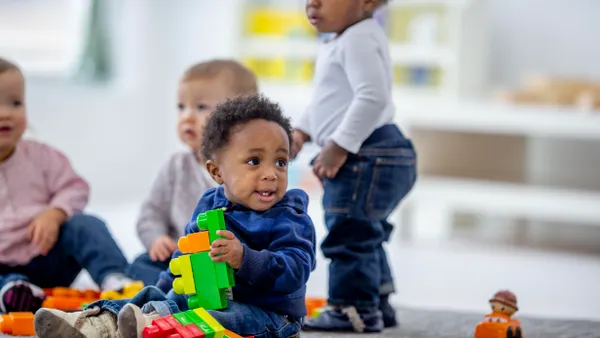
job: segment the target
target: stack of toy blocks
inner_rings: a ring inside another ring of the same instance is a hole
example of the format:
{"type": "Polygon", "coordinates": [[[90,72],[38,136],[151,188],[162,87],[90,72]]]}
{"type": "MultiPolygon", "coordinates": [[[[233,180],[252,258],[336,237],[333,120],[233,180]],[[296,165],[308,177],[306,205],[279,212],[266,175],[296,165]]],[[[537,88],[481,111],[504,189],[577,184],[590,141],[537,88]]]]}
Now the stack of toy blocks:
{"type": "Polygon", "coordinates": [[[173,289],[176,294],[189,294],[188,305],[190,309],[203,308],[209,310],[215,310],[227,308],[227,289],[235,285],[232,268],[225,262],[214,263],[209,255],[211,243],[220,237],[215,233],[219,230],[225,230],[225,223],[222,209],[217,209],[198,215],[197,224],[201,232],[189,234],[178,241],[178,248],[184,254],[174,259],[170,262],[170,271],[176,276],[181,276],[173,281],[173,289]]]}
{"type": "Polygon", "coordinates": [[[170,271],[176,276],[181,276],[173,281],[173,289],[176,293],[189,295],[188,305],[191,310],[153,320],[152,325],[146,327],[143,332],[143,338],[194,338],[198,337],[215,338],[241,338],[241,336],[227,330],[213,317],[205,309],[216,310],[227,308],[226,290],[235,285],[232,268],[226,263],[214,263],[209,255],[211,243],[220,237],[215,233],[219,230],[226,230],[222,208],[198,215],[197,224],[201,232],[189,234],[178,241],[178,248],[184,254],[170,261],[170,271]]]}
{"type": "Polygon", "coordinates": [[[35,336],[34,321],[34,314],[30,312],[12,312],[8,314],[0,316],[0,332],[3,333],[18,336],[35,336]]]}
{"type": "Polygon", "coordinates": [[[42,307],[56,309],[64,311],[75,311],[79,310],[85,305],[98,300],[100,295],[98,291],[89,289],[87,290],[79,290],[71,288],[60,287],[49,289],[44,289],[44,291],[47,296],[43,302],[42,307]]]}
{"type": "Polygon", "coordinates": [[[152,325],[146,327],[143,332],[142,337],[145,338],[242,338],[239,335],[227,330],[221,325],[204,309],[196,309],[178,313],[170,316],[154,319],[152,325]]]}

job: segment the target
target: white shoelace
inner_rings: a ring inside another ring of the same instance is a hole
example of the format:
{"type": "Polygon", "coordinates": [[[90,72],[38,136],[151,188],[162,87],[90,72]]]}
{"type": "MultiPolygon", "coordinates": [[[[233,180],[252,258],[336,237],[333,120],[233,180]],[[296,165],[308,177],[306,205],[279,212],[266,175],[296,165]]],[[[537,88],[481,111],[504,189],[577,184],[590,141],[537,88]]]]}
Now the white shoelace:
{"type": "Polygon", "coordinates": [[[341,312],[346,315],[349,319],[355,331],[360,333],[364,332],[365,326],[364,322],[363,321],[358,312],[354,306],[346,306],[341,308],[341,312]]]}

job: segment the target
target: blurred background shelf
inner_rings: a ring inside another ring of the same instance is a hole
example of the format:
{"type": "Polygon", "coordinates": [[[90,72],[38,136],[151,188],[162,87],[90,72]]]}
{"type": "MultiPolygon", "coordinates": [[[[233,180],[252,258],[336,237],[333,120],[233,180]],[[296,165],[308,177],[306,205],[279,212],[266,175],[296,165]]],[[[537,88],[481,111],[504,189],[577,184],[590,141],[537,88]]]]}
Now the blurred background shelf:
{"type": "Polygon", "coordinates": [[[399,217],[409,220],[411,234],[418,240],[429,239],[444,240],[449,235],[455,213],[467,213],[475,215],[479,218],[494,217],[545,222],[564,222],[575,225],[600,226],[600,192],[593,192],[573,189],[557,188],[504,182],[429,176],[421,176],[415,188],[408,198],[404,207],[408,206],[408,213],[399,217]]]}
{"type": "Polygon", "coordinates": [[[600,140],[600,111],[585,111],[567,107],[563,108],[557,107],[532,105],[528,106],[485,102],[423,102],[412,102],[403,101],[401,97],[396,97],[397,111],[397,122],[408,128],[430,129],[450,131],[461,131],[529,136],[534,137],[562,137],[575,139],[600,140]]]}

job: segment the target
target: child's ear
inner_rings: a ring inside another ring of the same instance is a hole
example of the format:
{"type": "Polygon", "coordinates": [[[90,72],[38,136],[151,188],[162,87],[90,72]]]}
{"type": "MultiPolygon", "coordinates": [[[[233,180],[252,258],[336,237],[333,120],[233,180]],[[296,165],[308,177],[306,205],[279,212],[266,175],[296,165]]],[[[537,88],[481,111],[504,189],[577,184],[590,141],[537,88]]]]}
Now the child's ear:
{"type": "Polygon", "coordinates": [[[371,12],[376,10],[377,8],[385,3],[385,1],[381,0],[364,0],[365,8],[367,11],[371,12]]]}
{"type": "Polygon", "coordinates": [[[220,171],[218,164],[214,161],[212,160],[208,160],[205,165],[207,170],[215,182],[219,184],[219,185],[223,184],[223,180],[220,171]]]}

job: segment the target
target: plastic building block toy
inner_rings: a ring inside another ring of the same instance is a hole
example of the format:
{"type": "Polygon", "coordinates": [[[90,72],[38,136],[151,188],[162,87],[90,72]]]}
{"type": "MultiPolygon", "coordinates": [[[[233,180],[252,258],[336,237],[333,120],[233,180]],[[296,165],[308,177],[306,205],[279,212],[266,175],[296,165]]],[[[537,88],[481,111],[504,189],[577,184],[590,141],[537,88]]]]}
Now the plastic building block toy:
{"type": "Polygon", "coordinates": [[[99,300],[100,292],[93,290],[79,290],[70,288],[58,287],[51,289],[44,289],[44,291],[47,296],[43,302],[42,307],[56,309],[64,311],[76,311],[82,309],[86,304],[99,300]]]}
{"type": "Polygon", "coordinates": [[[139,281],[135,281],[135,282],[128,284],[123,289],[119,290],[109,291],[105,291],[101,293],[99,299],[106,300],[116,300],[128,298],[132,298],[140,291],[144,288],[143,282],[139,281]]]}
{"type": "Polygon", "coordinates": [[[507,290],[501,290],[494,295],[489,301],[493,312],[485,316],[483,321],[478,324],[475,329],[474,338],[524,338],[521,327],[519,320],[510,317],[519,310],[518,309],[516,296],[511,292],[507,290]]]}
{"type": "MultiPolygon", "coordinates": [[[[178,313],[173,315],[159,318],[153,320],[152,325],[145,327],[142,334],[142,338],[225,338],[225,330],[205,309],[196,309],[178,313]]],[[[229,338],[237,337],[233,335],[229,338]]]]}
{"type": "Polygon", "coordinates": [[[320,298],[306,297],[306,301],[307,315],[309,317],[315,317],[322,312],[322,310],[327,304],[327,300],[323,298],[320,298]]]}
{"type": "Polygon", "coordinates": [[[8,314],[0,316],[0,332],[17,336],[35,336],[34,321],[34,314],[30,312],[12,312],[8,314]]]}
{"type": "Polygon", "coordinates": [[[174,276],[180,276],[173,281],[173,289],[176,294],[189,294],[188,305],[190,309],[204,308],[210,310],[223,309],[227,307],[227,299],[226,295],[227,289],[235,286],[233,270],[226,262],[214,263],[209,255],[211,244],[221,236],[216,235],[218,230],[226,230],[222,208],[201,214],[197,218],[197,224],[201,232],[190,234],[179,239],[178,248],[184,254],[172,260],[169,267],[174,276]]]}

